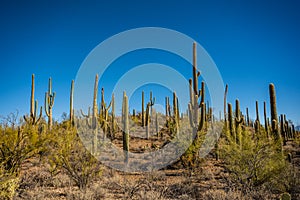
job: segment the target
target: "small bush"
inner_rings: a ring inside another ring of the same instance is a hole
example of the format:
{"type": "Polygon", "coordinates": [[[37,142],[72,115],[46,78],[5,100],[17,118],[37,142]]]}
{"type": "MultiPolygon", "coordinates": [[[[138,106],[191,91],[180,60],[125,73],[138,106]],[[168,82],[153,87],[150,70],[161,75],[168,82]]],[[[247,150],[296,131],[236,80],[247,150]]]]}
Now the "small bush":
{"type": "Polygon", "coordinates": [[[52,132],[54,138],[53,143],[54,147],[50,157],[50,163],[51,167],[50,171],[53,173],[62,170],[72,179],[79,188],[84,190],[89,184],[92,179],[100,175],[102,170],[99,161],[88,152],[82,143],[76,132],[75,128],[69,126],[64,127],[58,127],[52,132]]]}

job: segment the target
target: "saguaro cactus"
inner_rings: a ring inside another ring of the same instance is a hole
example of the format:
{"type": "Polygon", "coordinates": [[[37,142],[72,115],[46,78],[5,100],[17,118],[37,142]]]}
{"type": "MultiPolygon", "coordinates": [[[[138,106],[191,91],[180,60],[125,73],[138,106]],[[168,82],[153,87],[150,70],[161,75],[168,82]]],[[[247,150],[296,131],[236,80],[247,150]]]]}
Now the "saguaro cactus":
{"type": "Polygon", "coordinates": [[[264,100],[264,121],[266,134],[269,139],[268,121],[267,116],[266,103],[264,100]]]}
{"type": "Polygon", "coordinates": [[[173,116],[175,127],[176,125],[176,131],[175,129],[176,134],[178,133],[179,129],[179,114],[177,100],[178,100],[177,97],[176,92],[173,92],[173,116]]]}
{"type": "Polygon", "coordinates": [[[241,145],[242,143],[241,127],[239,126],[242,124],[244,120],[243,116],[241,116],[240,108],[240,104],[238,99],[236,99],[236,108],[235,113],[236,111],[235,118],[235,126],[236,136],[236,140],[237,144],[241,145]]]}
{"type": "Polygon", "coordinates": [[[150,127],[150,122],[149,124],[150,120],[150,110],[151,104],[152,103],[148,102],[146,108],[145,120],[146,132],[146,138],[149,139],[150,127]]]}
{"type": "Polygon", "coordinates": [[[254,126],[255,126],[255,131],[258,133],[260,129],[260,123],[259,114],[258,101],[256,101],[256,118],[254,126]]]}
{"type": "Polygon", "coordinates": [[[247,126],[250,126],[250,121],[249,114],[249,110],[247,106],[246,111],[246,116],[247,120],[246,120],[247,122],[247,126]]]}
{"type": "Polygon", "coordinates": [[[278,139],[280,138],[280,135],[278,129],[278,118],[276,104],[276,98],[275,87],[273,83],[271,83],[270,85],[269,83],[269,87],[270,103],[271,116],[272,128],[272,133],[275,138],[278,139]]]}
{"type": "Polygon", "coordinates": [[[202,82],[200,91],[198,91],[198,76],[199,78],[201,72],[197,71],[197,63],[196,58],[197,60],[196,53],[196,43],[193,43],[193,80],[191,79],[189,80],[190,94],[190,102],[188,106],[189,108],[189,114],[190,124],[192,128],[193,132],[193,134],[195,134],[197,139],[200,137],[199,132],[203,128],[205,119],[205,111],[204,94],[205,94],[204,90],[205,86],[204,87],[204,82],[202,82]],[[198,117],[199,107],[201,108],[201,116],[200,121],[198,117]],[[198,100],[201,96],[200,104],[198,106],[198,100]]]}
{"type": "Polygon", "coordinates": [[[36,125],[40,120],[42,117],[42,106],[40,107],[40,111],[39,116],[37,116],[38,108],[38,101],[34,99],[35,87],[35,77],[33,73],[32,76],[31,90],[30,105],[30,115],[28,119],[25,115],[23,117],[26,122],[32,125],[36,125]]]}
{"type": "Polygon", "coordinates": [[[232,106],[229,102],[228,104],[228,121],[230,133],[230,138],[232,138],[234,142],[236,141],[236,137],[234,129],[233,121],[232,106]]]}
{"type": "Polygon", "coordinates": [[[146,126],[145,125],[145,121],[143,120],[145,120],[144,107],[144,91],[142,91],[142,117],[141,115],[142,119],[142,127],[146,126]]]}
{"type": "Polygon", "coordinates": [[[103,130],[103,138],[107,137],[106,136],[107,131],[108,127],[108,118],[109,110],[112,105],[112,101],[110,102],[108,106],[107,107],[104,99],[104,88],[102,88],[101,91],[101,107],[100,118],[101,126],[103,130]]]}
{"type": "Polygon", "coordinates": [[[112,104],[112,108],[111,112],[112,122],[111,134],[111,138],[113,141],[115,134],[116,129],[115,116],[115,105],[114,94],[112,94],[112,101],[111,99],[112,104]]]}
{"type": "Polygon", "coordinates": [[[122,108],[123,114],[122,112],[123,124],[123,142],[124,158],[124,162],[127,163],[128,163],[128,159],[129,145],[129,123],[128,114],[129,116],[128,107],[128,96],[127,98],[126,93],[124,90],[123,97],[123,101],[122,108]]]}
{"type": "Polygon", "coordinates": [[[169,97],[165,97],[165,102],[166,116],[166,127],[169,127],[169,118],[171,115],[171,110],[169,101],[169,97]]]}
{"type": "Polygon", "coordinates": [[[74,89],[74,81],[73,79],[71,83],[70,94],[70,112],[69,117],[70,115],[70,121],[71,125],[74,125],[74,109],[73,105],[74,89]]]}
{"type": "Polygon", "coordinates": [[[56,94],[55,92],[52,92],[52,80],[50,76],[48,84],[48,90],[45,94],[45,112],[48,118],[48,128],[51,130],[53,123],[52,113],[52,109],[54,104],[54,101],[56,94]]]}
{"type": "Polygon", "coordinates": [[[150,112],[152,117],[152,107],[154,106],[155,102],[155,96],[153,99],[152,92],[151,90],[150,93],[150,112]]]}
{"type": "Polygon", "coordinates": [[[224,98],[224,118],[225,128],[227,128],[227,118],[226,120],[227,116],[226,112],[227,100],[228,87],[227,83],[225,87],[224,98]]]}

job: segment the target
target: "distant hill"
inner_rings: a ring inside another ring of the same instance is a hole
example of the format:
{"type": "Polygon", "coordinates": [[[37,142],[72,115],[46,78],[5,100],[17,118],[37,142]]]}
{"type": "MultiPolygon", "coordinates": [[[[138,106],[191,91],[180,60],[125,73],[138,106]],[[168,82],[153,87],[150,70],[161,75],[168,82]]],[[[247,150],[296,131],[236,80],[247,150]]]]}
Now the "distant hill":
{"type": "Polygon", "coordinates": [[[298,126],[296,126],[295,129],[296,131],[300,131],[300,125],[298,126]]]}

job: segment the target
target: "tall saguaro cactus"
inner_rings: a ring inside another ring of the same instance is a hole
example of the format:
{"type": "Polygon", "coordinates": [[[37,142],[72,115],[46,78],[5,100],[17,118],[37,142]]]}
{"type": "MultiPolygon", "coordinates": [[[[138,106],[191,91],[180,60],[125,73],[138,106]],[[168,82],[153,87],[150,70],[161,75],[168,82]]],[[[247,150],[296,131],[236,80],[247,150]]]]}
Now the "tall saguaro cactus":
{"type": "Polygon", "coordinates": [[[242,124],[244,120],[243,116],[241,116],[240,108],[240,104],[238,99],[236,99],[236,106],[235,123],[236,139],[237,144],[241,145],[242,143],[242,138],[241,129],[240,125],[242,124]]]}
{"type": "Polygon", "coordinates": [[[32,125],[36,125],[40,120],[42,117],[42,106],[40,107],[40,111],[39,116],[37,116],[38,108],[38,101],[34,99],[35,87],[35,77],[33,73],[32,76],[31,90],[30,105],[30,115],[28,119],[25,115],[23,117],[26,122],[32,125]]]}
{"type": "Polygon", "coordinates": [[[226,84],[224,95],[224,118],[225,128],[227,128],[227,115],[226,111],[227,101],[228,88],[228,84],[226,84]]]}
{"type": "Polygon", "coordinates": [[[129,123],[128,114],[129,116],[128,107],[128,98],[125,91],[124,90],[123,96],[122,111],[123,111],[122,115],[123,123],[123,142],[124,158],[125,156],[124,161],[126,163],[128,163],[128,159],[129,145],[129,123]]]}
{"type": "Polygon", "coordinates": [[[69,118],[71,125],[74,125],[74,109],[73,105],[74,91],[74,81],[73,79],[71,83],[70,94],[70,111],[69,115],[70,119],[69,118]]]}
{"type": "Polygon", "coordinates": [[[144,91],[142,91],[142,111],[140,112],[142,112],[141,116],[142,114],[141,118],[142,116],[142,127],[146,126],[145,125],[145,120],[144,107],[144,91]]]}
{"type": "Polygon", "coordinates": [[[108,106],[107,107],[104,99],[104,88],[102,88],[101,91],[101,101],[100,118],[101,126],[103,130],[103,138],[107,137],[106,136],[106,135],[108,128],[108,118],[109,110],[113,103],[114,98],[112,98],[112,99],[108,106]]]}
{"type": "Polygon", "coordinates": [[[266,102],[264,100],[264,121],[266,134],[269,139],[268,121],[267,116],[267,112],[266,108],[267,110],[266,106],[266,102]]]}
{"type": "Polygon", "coordinates": [[[190,102],[188,106],[189,110],[189,114],[190,124],[192,128],[193,134],[195,134],[197,139],[200,137],[199,132],[203,129],[204,125],[205,117],[205,111],[204,94],[205,94],[204,90],[205,86],[203,81],[201,84],[201,90],[198,91],[198,79],[200,75],[200,73],[197,69],[196,45],[194,41],[193,46],[193,73],[192,71],[193,76],[193,80],[189,78],[190,96],[190,102]],[[201,116],[199,121],[199,119],[199,108],[201,108],[201,116]],[[198,103],[198,99],[200,99],[200,102],[198,106],[198,103]]]}
{"type": "Polygon", "coordinates": [[[52,92],[52,80],[50,76],[48,84],[48,90],[45,94],[45,112],[48,118],[48,128],[51,130],[53,123],[53,119],[52,110],[54,103],[54,101],[56,94],[55,92],[52,92]]]}
{"type": "Polygon", "coordinates": [[[270,103],[271,116],[272,128],[272,133],[275,138],[278,139],[280,138],[280,135],[278,129],[278,119],[276,103],[276,98],[275,87],[273,83],[271,83],[270,85],[269,83],[269,87],[270,103]]]}
{"type": "Polygon", "coordinates": [[[175,131],[176,133],[177,134],[179,130],[179,114],[178,103],[178,99],[176,93],[177,92],[173,92],[173,118],[176,129],[175,131]]]}
{"type": "Polygon", "coordinates": [[[256,101],[256,118],[254,126],[255,126],[255,131],[258,133],[260,129],[260,125],[259,112],[258,101],[256,101]]]}
{"type": "Polygon", "coordinates": [[[230,133],[230,137],[228,138],[233,138],[234,143],[236,141],[236,137],[234,129],[233,121],[232,106],[229,102],[228,104],[228,121],[230,133]]]}

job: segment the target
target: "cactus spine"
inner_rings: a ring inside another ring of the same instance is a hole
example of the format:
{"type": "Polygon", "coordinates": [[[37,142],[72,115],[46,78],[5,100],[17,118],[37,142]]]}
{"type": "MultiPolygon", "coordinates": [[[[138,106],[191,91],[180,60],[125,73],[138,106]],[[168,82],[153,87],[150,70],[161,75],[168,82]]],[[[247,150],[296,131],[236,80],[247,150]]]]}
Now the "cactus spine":
{"type": "Polygon", "coordinates": [[[45,112],[48,117],[48,127],[51,131],[52,128],[53,122],[52,114],[52,110],[54,103],[54,101],[56,94],[55,92],[52,92],[52,80],[50,76],[48,86],[48,92],[45,93],[45,112]]]}
{"type": "Polygon", "coordinates": [[[69,117],[70,115],[70,121],[71,125],[74,125],[74,109],[73,105],[74,89],[74,81],[73,79],[71,83],[70,96],[70,112],[69,117]]]}
{"type": "Polygon", "coordinates": [[[122,112],[123,124],[123,142],[124,158],[124,162],[127,163],[128,163],[128,159],[129,145],[129,123],[128,114],[129,116],[128,109],[128,96],[127,98],[126,93],[124,90],[123,97],[123,101],[122,108],[123,114],[122,112]]]}
{"type": "Polygon", "coordinates": [[[35,77],[33,73],[32,76],[31,90],[30,105],[30,115],[28,119],[25,115],[23,117],[26,122],[32,125],[35,125],[41,120],[42,116],[42,106],[40,107],[40,111],[39,116],[37,116],[38,108],[38,101],[34,99],[35,87],[35,77]]]}

